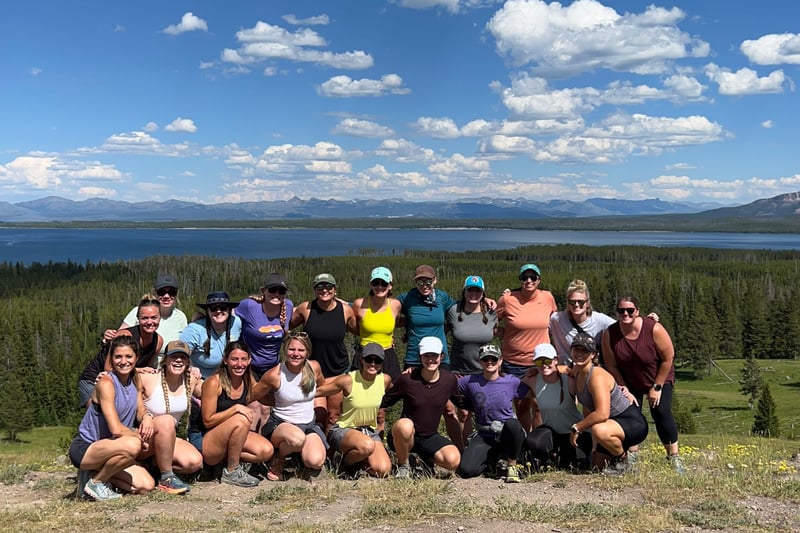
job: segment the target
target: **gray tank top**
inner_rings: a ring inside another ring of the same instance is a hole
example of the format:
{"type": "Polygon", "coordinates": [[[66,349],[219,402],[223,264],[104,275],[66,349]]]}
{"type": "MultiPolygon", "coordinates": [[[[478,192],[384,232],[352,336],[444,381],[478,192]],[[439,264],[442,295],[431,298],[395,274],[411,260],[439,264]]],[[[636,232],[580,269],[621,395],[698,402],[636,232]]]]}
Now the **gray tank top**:
{"type": "MultiPolygon", "coordinates": [[[[610,417],[612,418],[624,412],[632,403],[626,398],[617,384],[615,384],[611,392],[610,405],[610,417]]],[[[588,384],[595,366],[593,366],[588,373],[583,390],[577,392],[577,399],[584,407],[591,411],[595,410],[593,398],[588,388],[588,384]]]]}

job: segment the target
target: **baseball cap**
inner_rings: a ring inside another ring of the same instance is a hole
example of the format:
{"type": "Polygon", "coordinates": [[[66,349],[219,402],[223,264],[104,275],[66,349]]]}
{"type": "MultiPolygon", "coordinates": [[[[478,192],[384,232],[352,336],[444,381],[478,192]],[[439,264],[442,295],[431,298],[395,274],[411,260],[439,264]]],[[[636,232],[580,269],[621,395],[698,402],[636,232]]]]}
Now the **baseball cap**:
{"type": "Polygon", "coordinates": [[[331,274],[327,273],[320,273],[313,279],[312,287],[316,287],[319,284],[324,283],[328,283],[335,286],[337,285],[335,278],[331,274]]]}
{"type": "Polygon", "coordinates": [[[168,356],[178,354],[182,354],[188,357],[191,352],[188,344],[183,341],[179,340],[174,340],[167,343],[165,350],[165,356],[168,356]]]}
{"type": "Polygon", "coordinates": [[[483,359],[485,357],[490,356],[498,359],[502,359],[502,354],[500,348],[495,345],[491,344],[485,344],[480,346],[478,352],[479,359],[483,359]]]}
{"type": "Polygon", "coordinates": [[[476,276],[468,276],[465,280],[464,285],[464,289],[475,287],[485,291],[485,285],[483,280],[480,276],[476,276]]]}
{"type": "Polygon", "coordinates": [[[427,278],[432,279],[436,277],[436,273],[434,268],[432,266],[423,264],[417,267],[415,271],[414,279],[415,281],[421,278],[427,278]]]}
{"type": "Polygon", "coordinates": [[[541,276],[541,272],[539,267],[534,264],[530,263],[522,266],[519,271],[519,275],[521,275],[525,272],[529,270],[531,270],[535,272],[538,276],[541,276]]]}
{"type": "Polygon", "coordinates": [[[366,345],[362,348],[361,358],[365,358],[369,356],[374,356],[379,358],[384,361],[385,357],[385,352],[382,346],[379,344],[373,342],[366,345]]]}
{"type": "Polygon", "coordinates": [[[441,354],[443,351],[443,342],[437,337],[429,336],[421,339],[419,346],[419,354],[426,354],[430,353],[441,354]]]}
{"type": "Polygon", "coordinates": [[[551,344],[547,343],[543,343],[536,346],[534,350],[534,361],[537,359],[557,359],[557,354],[555,348],[551,344]]]}
{"type": "Polygon", "coordinates": [[[392,283],[393,280],[391,271],[387,267],[380,266],[373,269],[371,273],[370,281],[377,279],[383,280],[387,283],[392,283]]]}
{"type": "Polygon", "coordinates": [[[578,332],[574,337],[571,343],[571,347],[581,347],[593,353],[597,352],[596,344],[594,339],[592,336],[585,333],[578,332]]]}
{"type": "Polygon", "coordinates": [[[157,290],[167,287],[173,287],[177,289],[179,288],[178,282],[175,276],[167,274],[162,274],[157,276],[155,281],[154,288],[157,290]]]}
{"type": "Polygon", "coordinates": [[[268,289],[274,287],[282,287],[288,289],[287,284],[285,278],[281,275],[277,273],[270,273],[265,280],[262,288],[268,289]]]}

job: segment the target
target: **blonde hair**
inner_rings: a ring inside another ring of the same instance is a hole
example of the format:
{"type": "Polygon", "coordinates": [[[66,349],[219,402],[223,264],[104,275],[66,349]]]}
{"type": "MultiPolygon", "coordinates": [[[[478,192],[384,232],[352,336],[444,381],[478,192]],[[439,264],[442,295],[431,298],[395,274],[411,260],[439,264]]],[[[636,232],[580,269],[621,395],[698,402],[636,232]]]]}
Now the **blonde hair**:
{"type": "MultiPolygon", "coordinates": [[[[183,379],[187,401],[187,408],[182,416],[181,421],[185,421],[185,428],[188,434],[188,429],[191,412],[192,403],[191,376],[191,365],[189,356],[185,356],[187,360],[183,374],[183,379]]],[[[160,365],[161,383],[165,404],[166,414],[171,414],[168,385],[166,379],[166,369],[168,362],[169,356],[165,356],[162,360],[160,365]]],[[[177,426],[182,426],[179,421],[177,426]]]]}
{"type": "Polygon", "coordinates": [[[316,376],[309,362],[309,358],[312,352],[312,345],[307,333],[301,331],[296,333],[290,333],[285,339],[284,350],[280,360],[285,363],[286,357],[286,352],[288,345],[292,340],[296,340],[302,344],[306,350],[306,356],[302,370],[301,389],[306,396],[313,391],[316,384],[316,376]]]}
{"type": "Polygon", "coordinates": [[[576,292],[583,292],[586,296],[586,315],[591,316],[593,310],[591,305],[590,298],[590,293],[587,285],[585,281],[578,279],[573,279],[569,284],[566,291],[566,297],[568,301],[572,294],[576,292]]]}

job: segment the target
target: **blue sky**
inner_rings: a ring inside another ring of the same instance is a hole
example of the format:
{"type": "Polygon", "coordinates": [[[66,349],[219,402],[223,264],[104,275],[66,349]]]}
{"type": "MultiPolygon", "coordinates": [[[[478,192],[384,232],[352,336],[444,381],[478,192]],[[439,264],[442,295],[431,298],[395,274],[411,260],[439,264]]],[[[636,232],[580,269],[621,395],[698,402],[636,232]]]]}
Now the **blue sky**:
{"type": "Polygon", "coordinates": [[[581,0],[564,4],[529,0],[211,1],[141,1],[135,2],[28,0],[5,4],[0,25],[0,195],[11,203],[55,195],[77,200],[94,197],[131,201],[183,200],[210,203],[308,198],[429,200],[486,197],[581,200],[596,197],[738,204],[800,190],[800,106],[796,89],[800,59],[800,4],[794,1],[746,2],[681,0],[677,3],[581,0]]]}

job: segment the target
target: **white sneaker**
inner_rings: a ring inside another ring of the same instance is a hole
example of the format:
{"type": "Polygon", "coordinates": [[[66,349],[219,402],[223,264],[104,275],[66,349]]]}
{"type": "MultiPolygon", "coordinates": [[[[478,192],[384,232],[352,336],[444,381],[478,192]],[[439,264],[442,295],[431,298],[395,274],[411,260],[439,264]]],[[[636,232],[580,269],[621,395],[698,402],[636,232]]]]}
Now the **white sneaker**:
{"type": "Polygon", "coordinates": [[[87,481],[84,487],[83,492],[98,501],[105,501],[118,499],[122,497],[122,495],[115,492],[106,482],[96,482],[90,478],[87,481]]]}

